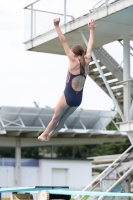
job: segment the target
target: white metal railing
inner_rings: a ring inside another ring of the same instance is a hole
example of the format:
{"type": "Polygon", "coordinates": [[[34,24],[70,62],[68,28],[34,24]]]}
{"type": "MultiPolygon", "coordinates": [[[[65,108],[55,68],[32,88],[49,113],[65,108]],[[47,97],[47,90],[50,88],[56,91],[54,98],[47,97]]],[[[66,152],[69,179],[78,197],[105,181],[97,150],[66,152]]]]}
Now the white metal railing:
{"type": "Polygon", "coordinates": [[[112,4],[120,0],[101,0],[99,1],[94,5],[90,11],[91,12],[93,12],[93,10],[100,8],[104,6],[108,7],[109,4],[112,4]]]}
{"type": "MultiPolygon", "coordinates": [[[[41,5],[39,10],[39,6],[37,5],[40,0],[38,0],[33,3],[29,4],[28,6],[24,7],[25,13],[25,31],[24,42],[31,40],[31,41],[38,36],[43,34],[48,31],[53,29],[54,28],[53,23],[53,18],[58,17],[56,16],[60,17],[61,20],[60,25],[64,24],[70,21],[75,20],[75,18],[71,15],[66,14],[66,0],[64,0],[64,13],[56,12],[47,11],[41,8],[43,7],[41,5]]],[[[45,6],[44,7],[45,9],[45,6]]]]}
{"type": "MultiPolygon", "coordinates": [[[[53,29],[53,24],[52,22],[54,17],[53,16],[53,15],[60,16],[60,18],[65,15],[60,13],[45,11],[38,10],[31,8],[32,9],[28,8],[27,7],[26,12],[29,11],[31,14],[31,22],[30,22],[27,21],[30,28],[29,36],[28,37],[25,41],[28,40],[32,40],[36,37],[52,29],[53,29]],[[51,24],[47,24],[46,21],[44,19],[44,23],[43,23],[39,25],[38,20],[39,22],[39,18],[42,19],[42,18],[45,19],[49,18],[50,19],[51,17],[51,24]],[[45,24],[46,24],[48,25],[46,27],[45,24]],[[30,27],[29,24],[29,22],[30,23],[30,27]],[[44,27],[43,25],[44,24],[44,27]]],[[[69,15],[67,15],[67,18],[65,20],[69,18],[71,18],[73,21],[74,19],[74,17],[69,15]]],[[[68,20],[70,21],[72,20],[68,20]]]]}
{"type": "Polygon", "coordinates": [[[53,5],[55,4],[55,1],[51,0],[52,1],[45,0],[36,0],[36,1],[32,3],[25,7],[24,6],[25,14],[25,29],[24,42],[31,41],[35,38],[53,29],[54,27],[52,21],[53,23],[53,18],[58,17],[62,18],[61,19],[60,25],[62,25],[74,20],[75,20],[75,18],[79,17],[85,14],[88,14],[93,12],[97,9],[104,6],[108,7],[108,5],[120,0],[101,0],[90,9],[89,10],[89,6],[91,8],[91,4],[90,1],[82,0],[83,1],[77,0],[70,1],[64,0],[58,0],[57,4],[59,5],[55,7],[52,7],[52,2],[54,2],[53,5]],[[68,4],[69,12],[73,14],[71,15],[67,14],[67,3],[70,3],[68,4]],[[54,10],[54,12],[50,11],[48,11],[52,9],[54,10]],[[81,5],[85,5],[87,6],[83,6],[81,5]],[[82,6],[82,9],[81,10],[81,6],[82,6]]]}
{"type": "Polygon", "coordinates": [[[118,65],[120,70],[121,69],[122,71],[121,65],[120,67],[116,60],[102,47],[99,49],[105,56],[106,54],[106,58],[107,56],[109,60],[117,67],[118,67],[118,65]]]}

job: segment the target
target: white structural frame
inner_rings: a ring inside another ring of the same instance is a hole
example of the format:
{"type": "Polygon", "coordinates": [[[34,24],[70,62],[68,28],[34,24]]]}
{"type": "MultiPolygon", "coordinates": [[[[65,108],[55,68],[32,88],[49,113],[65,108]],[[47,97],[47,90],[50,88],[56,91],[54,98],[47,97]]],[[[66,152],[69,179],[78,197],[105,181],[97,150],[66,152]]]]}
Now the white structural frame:
{"type": "MultiPolygon", "coordinates": [[[[52,107],[51,109],[43,108],[14,107],[10,107],[2,106],[0,112],[0,129],[9,132],[9,137],[11,131],[20,131],[18,132],[24,131],[28,132],[33,131],[37,131],[38,133],[38,130],[43,131],[52,117],[54,113],[54,109],[52,107]]],[[[68,130],[74,131],[75,134],[80,132],[81,133],[91,133],[91,131],[96,132],[106,132],[105,128],[113,119],[117,113],[116,111],[88,110],[77,109],[70,117],[71,119],[66,120],[66,121],[60,132],[60,133],[64,133],[70,131],[68,130]]],[[[35,135],[33,134],[36,138],[36,133],[35,135]]]]}
{"type": "MultiPolygon", "coordinates": [[[[130,38],[126,36],[126,34],[122,36],[123,41],[123,61],[124,65],[123,76],[123,80],[120,80],[118,84],[123,84],[124,88],[124,109],[122,110],[119,105],[109,85],[107,80],[104,75],[98,62],[97,61],[94,51],[92,53],[92,57],[95,62],[96,65],[110,95],[120,115],[123,122],[119,123],[120,125],[120,130],[123,131],[127,132],[129,138],[133,146],[133,103],[131,103],[131,85],[132,80],[130,76],[130,38]]],[[[108,193],[110,191],[131,173],[133,169],[133,167],[131,167],[112,187],[107,190],[108,193]]],[[[104,5],[105,5],[105,12],[108,15],[110,9],[109,8],[109,2],[108,0],[104,0],[100,7],[104,5]]],[[[88,42],[83,31],[85,30],[81,31],[79,31],[85,44],[87,45],[88,42]]],[[[69,30],[73,31],[68,27],[67,32],[64,25],[63,33],[66,33],[66,36],[68,32],[69,34],[69,30]]],[[[111,165],[99,176],[98,177],[98,178],[102,176],[101,175],[105,175],[106,170],[109,169],[113,165],[111,165]]],[[[66,9],[65,11],[66,5],[66,0],[65,0],[64,7],[64,14],[66,18],[66,9]]],[[[88,188],[95,182],[93,182],[88,186],[83,190],[89,189],[88,188]]],[[[78,30],[78,23],[74,26],[76,27],[74,30],[78,30]]],[[[124,155],[131,147],[132,149],[132,145],[129,149],[124,152],[124,155]]],[[[114,10],[112,5],[112,9],[114,12],[115,8],[114,10]]],[[[99,200],[103,198],[104,197],[100,197],[99,200]]],[[[98,9],[99,7],[98,8],[94,8],[94,10],[98,9]]],[[[118,160],[117,158],[115,162],[119,161],[118,160]]],[[[125,0],[120,2],[124,2],[125,4],[125,0]]],[[[118,8],[115,10],[118,11],[118,8]]],[[[121,158],[121,157],[123,154],[119,157],[121,158]]],[[[111,164],[115,164],[114,162],[111,164]]],[[[89,11],[92,12],[93,10],[89,11]]],[[[120,67],[120,66],[121,65],[117,66],[120,67]]],[[[67,127],[66,124],[65,127],[67,127]]],[[[96,181],[96,180],[97,179],[93,180],[96,181]]],[[[101,0],[100,3],[102,2],[101,0]]],[[[84,128],[86,131],[85,127],[84,128]]]]}
{"type": "MultiPolygon", "coordinates": [[[[92,185],[99,181],[107,176],[106,174],[109,170],[110,169],[114,167],[122,158],[124,156],[133,148],[133,145],[131,145],[128,149],[119,156],[100,174],[89,184],[82,190],[84,191],[89,190],[91,191],[95,188],[92,188],[92,185]]],[[[123,178],[124,178],[128,176],[130,171],[130,173],[131,173],[133,169],[133,168],[131,169],[129,169],[124,175],[124,177],[123,176],[118,180],[117,184],[115,182],[115,186],[118,185],[118,183],[122,182],[123,178]]],[[[112,187],[107,190],[110,190],[105,192],[107,192],[111,191],[114,185],[112,187]]],[[[78,195],[73,199],[78,199],[79,195],[78,195]]],[[[80,199],[84,199],[84,195],[83,197],[80,199]]]]}
{"type": "MultiPolygon", "coordinates": [[[[92,57],[96,65],[103,80],[105,84],[112,99],[114,103],[114,104],[116,107],[118,111],[118,112],[124,122],[124,116],[120,107],[110,87],[110,86],[107,81],[105,76],[104,75],[102,70],[95,56],[94,51],[92,51],[92,57]]],[[[81,33],[82,37],[87,47],[88,43],[88,42],[84,33],[82,31],[81,33]]]]}
{"type": "Polygon", "coordinates": [[[0,147],[11,147],[15,148],[15,186],[20,186],[21,159],[21,148],[28,147],[37,147],[65,145],[75,145],[100,143],[108,142],[123,141],[127,138],[126,133],[123,133],[118,130],[111,131],[105,130],[106,125],[110,123],[116,115],[116,111],[100,111],[78,110],[71,115],[71,119],[65,122],[64,126],[56,136],[49,141],[44,143],[40,142],[37,137],[45,128],[47,124],[48,117],[51,118],[54,112],[54,109],[38,108],[10,107],[1,107],[0,112],[0,124],[1,124],[0,128],[2,131],[0,135],[0,147]],[[91,122],[92,128],[89,130],[88,126],[91,122]],[[97,127],[97,130],[92,127],[97,127]]]}
{"type": "MultiPolygon", "coordinates": [[[[41,0],[36,0],[36,1],[32,3],[27,6],[24,7],[24,9],[31,10],[31,31],[30,29],[31,33],[30,32],[31,36],[31,39],[30,37],[31,44],[32,46],[32,42],[33,40],[36,36],[35,32],[35,28],[36,26],[34,22],[35,22],[35,13],[36,11],[41,12],[53,14],[60,15],[64,16],[64,24],[66,24],[66,19],[67,15],[69,18],[70,16],[72,20],[75,20],[74,16],[70,15],[67,14],[67,9],[66,11],[67,5],[67,0],[64,0],[64,13],[60,13],[45,11],[40,10],[36,9],[34,9],[34,4],[35,4],[41,0]],[[34,21],[33,18],[33,11],[34,13],[34,21]],[[34,32],[34,36],[33,38],[33,34],[34,32]],[[34,31],[33,29],[34,26],[34,31]],[[32,8],[29,8],[30,7],[32,8]]],[[[108,9],[109,1],[111,0],[100,0],[99,2],[95,4],[91,10],[88,12],[94,12],[92,11],[96,10],[101,7],[106,6],[106,9],[108,9]],[[98,3],[99,5],[97,8],[98,3]]],[[[115,0],[113,1],[114,3],[115,1],[115,0]]],[[[119,0],[116,0],[117,1],[119,0]]]]}
{"type": "Polygon", "coordinates": [[[131,120],[130,117],[131,100],[131,82],[127,80],[130,80],[130,42],[129,38],[124,38],[123,52],[124,62],[123,81],[128,81],[124,83],[124,112],[125,118],[127,121],[131,120]]]}
{"type": "Polygon", "coordinates": [[[123,49],[124,65],[123,76],[124,94],[124,114],[125,120],[122,122],[118,123],[116,123],[120,125],[120,130],[122,131],[126,131],[129,138],[132,144],[133,144],[133,100],[131,103],[131,92],[132,80],[130,74],[130,42],[130,38],[124,37],[123,40],[123,49]]]}

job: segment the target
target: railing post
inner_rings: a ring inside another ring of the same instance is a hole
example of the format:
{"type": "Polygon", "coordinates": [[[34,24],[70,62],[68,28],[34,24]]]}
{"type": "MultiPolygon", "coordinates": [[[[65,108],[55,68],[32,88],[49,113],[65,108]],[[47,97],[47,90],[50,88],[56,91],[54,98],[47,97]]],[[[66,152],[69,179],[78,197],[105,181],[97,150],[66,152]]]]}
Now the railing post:
{"type": "Polygon", "coordinates": [[[34,9],[34,39],[36,36],[36,11],[34,9]]]}
{"type": "Polygon", "coordinates": [[[33,3],[31,6],[31,41],[33,38],[33,3]]]}
{"type": "Polygon", "coordinates": [[[107,16],[108,14],[108,0],[105,1],[106,10],[107,16]]]}
{"type": "Polygon", "coordinates": [[[64,24],[66,24],[66,0],[64,0],[64,24]]]}
{"type": "Polygon", "coordinates": [[[108,7],[108,0],[105,1],[106,7],[108,7]]]}

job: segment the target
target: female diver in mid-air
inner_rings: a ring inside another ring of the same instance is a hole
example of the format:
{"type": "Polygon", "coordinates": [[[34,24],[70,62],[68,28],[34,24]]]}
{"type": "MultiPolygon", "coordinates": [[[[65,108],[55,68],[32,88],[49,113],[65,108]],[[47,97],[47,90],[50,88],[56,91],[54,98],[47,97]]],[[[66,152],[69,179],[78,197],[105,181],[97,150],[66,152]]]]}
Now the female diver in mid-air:
{"type": "Polygon", "coordinates": [[[90,30],[90,34],[86,55],[84,50],[82,46],[80,45],[75,45],[74,47],[70,48],[67,42],[65,37],[61,31],[59,26],[60,20],[60,18],[56,18],[55,20],[54,18],[54,25],[59,38],[63,46],[65,52],[69,59],[69,65],[67,77],[66,82],[66,86],[64,92],[60,98],[55,109],[55,111],[51,121],[50,122],[43,133],[38,137],[38,140],[44,141],[48,141],[51,137],[53,135],[59,131],[62,127],[67,118],[76,110],[81,103],[82,99],[82,95],[85,81],[89,70],[89,63],[91,59],[92,47],[93,47],[94,39],[94,30],[96,26],[94,20],[90,20],[92,21],[88,24],[88,29],[90,30]]]}

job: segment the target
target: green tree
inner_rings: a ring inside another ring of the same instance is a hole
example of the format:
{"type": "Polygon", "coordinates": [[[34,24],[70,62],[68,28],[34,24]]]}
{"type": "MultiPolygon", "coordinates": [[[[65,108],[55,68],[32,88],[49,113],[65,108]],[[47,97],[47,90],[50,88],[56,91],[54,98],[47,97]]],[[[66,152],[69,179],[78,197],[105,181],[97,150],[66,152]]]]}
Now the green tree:
{"type": "Polygon", "coordinates": [[[13,148],[1,148],[0,151],[0,157],[10,158],[14,158],[15,156],[15,149],[13,148]]]}
{"type": "Polygon", "coordinates": [[[30,148],[22,148],[21,153],[21,157],[24,158],[36,158],[36,159],[41,157],[43,156],[39,156],[39,148],[37,147],[34,147],[30,148]]]}

